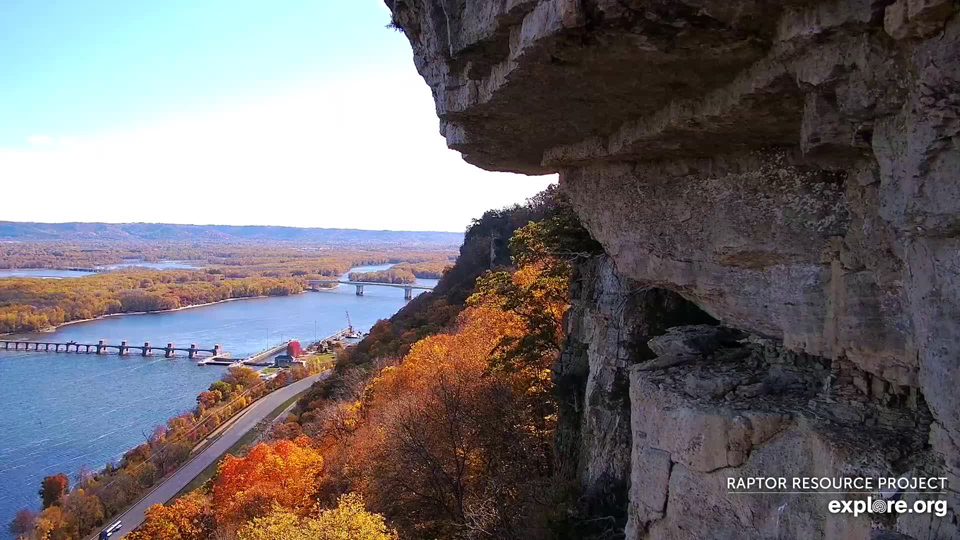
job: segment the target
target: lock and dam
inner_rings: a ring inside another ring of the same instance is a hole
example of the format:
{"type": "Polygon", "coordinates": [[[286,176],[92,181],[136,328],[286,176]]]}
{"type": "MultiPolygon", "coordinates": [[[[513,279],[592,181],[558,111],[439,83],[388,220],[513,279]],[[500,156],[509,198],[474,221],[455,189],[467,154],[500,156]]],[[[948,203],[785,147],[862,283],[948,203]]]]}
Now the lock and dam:
{"type": "Polygon", "coordinates": [[[54,352],[60,353],[117,354],[124,356],[134,351],[143,356],[152,356],[155,351],[163,353],[166,358],[174,358],[177,352],[185,352],[190,359],[194,359],[201,353],[208,353],[212,356],[221,356],[225,354],[220,344],[215,345],[211,348],[202,348],[193,343],[188,347],[176,347],[174,343],[169,342],[164,346],[156,345],[146,342],[142,345],[131,345],[126,340],[116,345],[111,345],[105,340],[100,340],[96,343],[58,342],[0,340],[0,350],[15,351],[54,352]]]}

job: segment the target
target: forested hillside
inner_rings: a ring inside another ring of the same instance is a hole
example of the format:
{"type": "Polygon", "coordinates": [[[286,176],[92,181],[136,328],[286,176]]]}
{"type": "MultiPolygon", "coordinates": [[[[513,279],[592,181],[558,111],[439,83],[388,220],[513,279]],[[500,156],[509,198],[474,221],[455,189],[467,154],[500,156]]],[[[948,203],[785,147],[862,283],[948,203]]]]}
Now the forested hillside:
{"type": "Polygon", "coordinates": [[[557,470],[554,449],[557,405],[550,374],[564,341],[562,319],[567,308],[569,283],[574,261],[599,250],[554,187],[522,206],[488,212],[470,226],[456,264],[447,272],[433,293],[421,295],[390,319],[378,322],[366,339],[339,355],[334,375],[311,388],[285,423],[274,427],[274,441],[259,445],[244,457],[227,458],[210,484],[173,504],[154,508],[135,539],[188,538],[393,538],[580,538],[572,519],[577,504],[566,476],[557,470]]]}

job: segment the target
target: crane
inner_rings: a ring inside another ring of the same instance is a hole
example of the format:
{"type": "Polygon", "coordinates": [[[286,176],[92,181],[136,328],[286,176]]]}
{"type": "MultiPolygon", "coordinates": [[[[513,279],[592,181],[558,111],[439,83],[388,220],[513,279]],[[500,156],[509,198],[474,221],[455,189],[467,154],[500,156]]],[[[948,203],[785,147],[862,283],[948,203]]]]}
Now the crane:
{"type": "Polygon", "coordinates": [[[345,338],[354,339],[358,339],[362,337],[361,333],[356,331],[353,326],[348,311],[346,314],[348,325],[347,331],[344,335],[345,338]]]}

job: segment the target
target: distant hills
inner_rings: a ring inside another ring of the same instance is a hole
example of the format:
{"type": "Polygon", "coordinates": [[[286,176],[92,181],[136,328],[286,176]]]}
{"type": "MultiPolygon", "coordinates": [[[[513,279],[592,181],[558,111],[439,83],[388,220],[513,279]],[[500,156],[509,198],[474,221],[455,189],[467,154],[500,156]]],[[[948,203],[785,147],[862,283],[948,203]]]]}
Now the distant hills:
{"type": "Polygon", "coordinates": [[[460,247],[464,237],[464,233],[437,232],[310,228],[271,226],[191,225],[152,223],[45,223],[0,221],[0,241],[93,241],[116,242],[164,241],[171,242],[294,242],[331,245],[379,245],[390,244],[414,246],[460,247]]]}

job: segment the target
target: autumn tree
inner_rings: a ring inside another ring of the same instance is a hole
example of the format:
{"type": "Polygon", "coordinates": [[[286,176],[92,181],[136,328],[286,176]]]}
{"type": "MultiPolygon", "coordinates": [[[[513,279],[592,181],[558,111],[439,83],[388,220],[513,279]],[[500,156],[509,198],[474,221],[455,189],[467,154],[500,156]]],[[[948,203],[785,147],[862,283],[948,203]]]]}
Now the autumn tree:
{"type": "Polygon", "coordinates": [[[98,495],[104,507],[105,515],[113,515],[135,500],[148,484],[142,484],[131,471],[137,472],[148,467],[153,467],[152,463],[142,462],[140,464],[118,472],[98,490],[98,495]]]}
{"type": "Polygon", "coordinates": [[[155,463],[158,471],[161,476],[173,470],[180,464],[184,462],[191,452],[193,445],[189,440],[182,440],[172,439],[157,447],[153,455],[151,463],[155,463]]]}
{"type": "Polygon", "coordinates": [[[177,499],[174,503],[167,505],[153,505],[146,512],[144,523],[137,529],[125,537],[129,540],[205,540],[211,537],[216,529],[214,514],[211,508],[211,502],[208,496],[199,491],[194,491],[177,499]]]}
{"type": "Polygon", "coordinates": [[[569,270],[565,265],[546,262],[538,262],[521,268],[514,272],[489,272],[477,281],[477,292],[467,301],[470,306],[484,306],[516,314],[524,330],[511,335],[503,335],[496,347],[490,363],[493,370],[520,371],[526,372],[532,383],[538,380],[550,366],[562,349],[564,338],[562,320],[568,306],[569,284],[569,270]]]}
{"type": "Polygon", "coordinates": [[[267,514],[275,503],[300,514],[306,511],[314,504],[312,498],[317,488],[318,479],[323,470],[323,458],[312,446],[308,437],[301,437],[292,441],[284,440],[258,444],[244,457],[227,456],[220,465],[213,486],[213,498],[219,522],[242,522],[267,514]]]}
{"type": "Polygon", "coordinates": [[[59,503],[62,498],[69,489],[69,479],[64,473],[60,473],[50,476],[46,476],[43,480],[38,494],[41,498],[43,503],[43,507],[46,508],[59,503]]]}
{"type": "Polygon", "coordinates": [[[416,282],[416,277],[413,272],[408,269],[394,267],[389,269],[373,272],[352,272],[348,275],[349,281],[389,283],[402,284],[411,284],[416,282]]]}
{"type": "Polygon", "coordinates": [[[595,256],[603,252],[602,246],[594,240],[588,231],[584,228],[567,197],[559,192],[554,192],[548,201],[542,202],[548,209],[548,215],[542,219],[533,221],[517,229],[510,238],[509,245],[512,263],[519,268],[548,259],[570,262],[595,256]]]}
{"type": "Polygon", "coordinates": [[[235,387],[239,386],[246,390],[250,389],[262,383],[257,372],[250,368],[245,366],[236,366],[228,368],[227,373],[222,377],[222,381],[235,387]]]}
{"type": "Polygon", "coordinates": [[[221,400],[223,396],[219,391],[206,391],[200,393],[197,398],[197,403],[205,408],[209,408],[213,406],[221,400]]]}
{"type": "Polygon", "coordinates": [[[509,244],[514,271],[491,271],[478,279],[475,294],[468,299],[468,304],[474,306],[485,305],[513,313],[519,316],[525,328],[519,336],[504,336],[497,348],[492,364],[495,369],[516,370],[530,370],[530,382],[535,382],[544,369],[548,369],[562,348],[564,339],[562,319],[568,306],[569,286],[573,263],[602,252],[602,246],[594,240],[582,225],[566,197],[558,192],[540,202],[550,208],[550,215],[542,220],[532,222],[516,230],[509,244]]]}
{"type": "Polygon", "coordinates": [[[61,506],[68,522],[75,534],[79,537],[86,536],[93,528],[103,520],[104,516],[103,506],[96,495],[88,493],[83,488],[78,488],[65,495],[62,499],[61,506]]]}
{"type": "Polygon", "coordinates": [[[546,459],[539,435],[532,438],[534,421],[524,416],[529,409],[520,404],[527,387],[507,375],[490,376],[488,360],[503,336],[515,335],[522,327],[517,316],[495,308],[471,308],[463,313],[456,333],[428,337],[415,344],[401,365],[383,370],[365,392],[364,408],[368,410],[366,423],[349,438],[351,458],[345,468],[365,471],[357,482],[376,510],[414,537],[450,537],[465,524],[471,502],[490,490],[492,484],[517,484],[519,479],[544,475],[546,459]]]}
{"type": "MultiPolygon", "coordinates": [[[[553,440],[556,406],[552,391],[551,369],[564,344],[563,316],[568,308],[569,285],[573,262],[599,249],[568,208],[553,199],[547,219],[519,228],[511,241],[513,268],[491,271],[480,277],[454,332],[428,337],[414,344],[399,367],[382,371],[364,393],[365,425],[348,436],[351,456],[344,469],[365,471],[349,482],[361,486],[375,507],[412,537],[446,537],[468,529],[478,537],[529,538],[545,534],[546,525],[528,516],[545,513],[541,495],[553,471],[553,440]]],[[[305,412],[301,418],[315,422],[316,417],[305,412]]]]}
{"type": "Polygon", "coordinates": [[[234,387],[230,384],[222,380],[218,380],[211,384],[208,391],[215,392],[220,392],[222,398],[228,398],[233,391],[234,391],[234,387]]]}
{"type": "Polygon", "coordinates": [[[146,443],[137,446],[125,453],[123,457],[123,463],[126,465],[135,465],[145,461],[150,458],[152,451],[151,446],[146,443]]]}
{"type": "Polygon", "coordinates": [[[18,278],[3,279],[0,283],[0,294],[6,301],[0,308],[0,333],[21,331],[38,330],[70,321],[121,312],[162,310],[234,298],[265,295],[286,295],[303,291],[303,278],[281,277],[271,278],[244,273],[241,279],[222,281],[219,275],[196,271],[140,271],[118,271],[92,275],[88,277],[57,280],[18,278]]]}
{"type": "Polygon", "coordinates": [[[269,433],[270,439],[277,440],[290,440],[295,439],[303,434],[300,424],[293,422],[284,422],[282,423],[277,423],[272,426],[269,433]]]}
{"type": "Polygon", "coordinates": [[[268,515],[252,520],[238,531],[238,540],[245,540],[397,540],[396,534],[387,527],[382,516],[366,511],[362,497],[352,493],[340,497],[336,508],[319,511],[316,517],[303,518],[278,506],[274,507],[268,515]]]}
{"type": "Polygon", "coordinates": [[[44,509],[37,518],[35,529],[35,537],[39,539],[52,540],[72,540],[73,535],[65,514],[60,506],[54,505],[44,509]]]}
{"type": "Polygon", "coordinates": [[[38,514],[35,510],[28,508],[24,508],[16,512],[14,519],[8,524],[8,529],[11,534],[18,539],[26,537],[33,532],[37,521],[38,514]]]}

